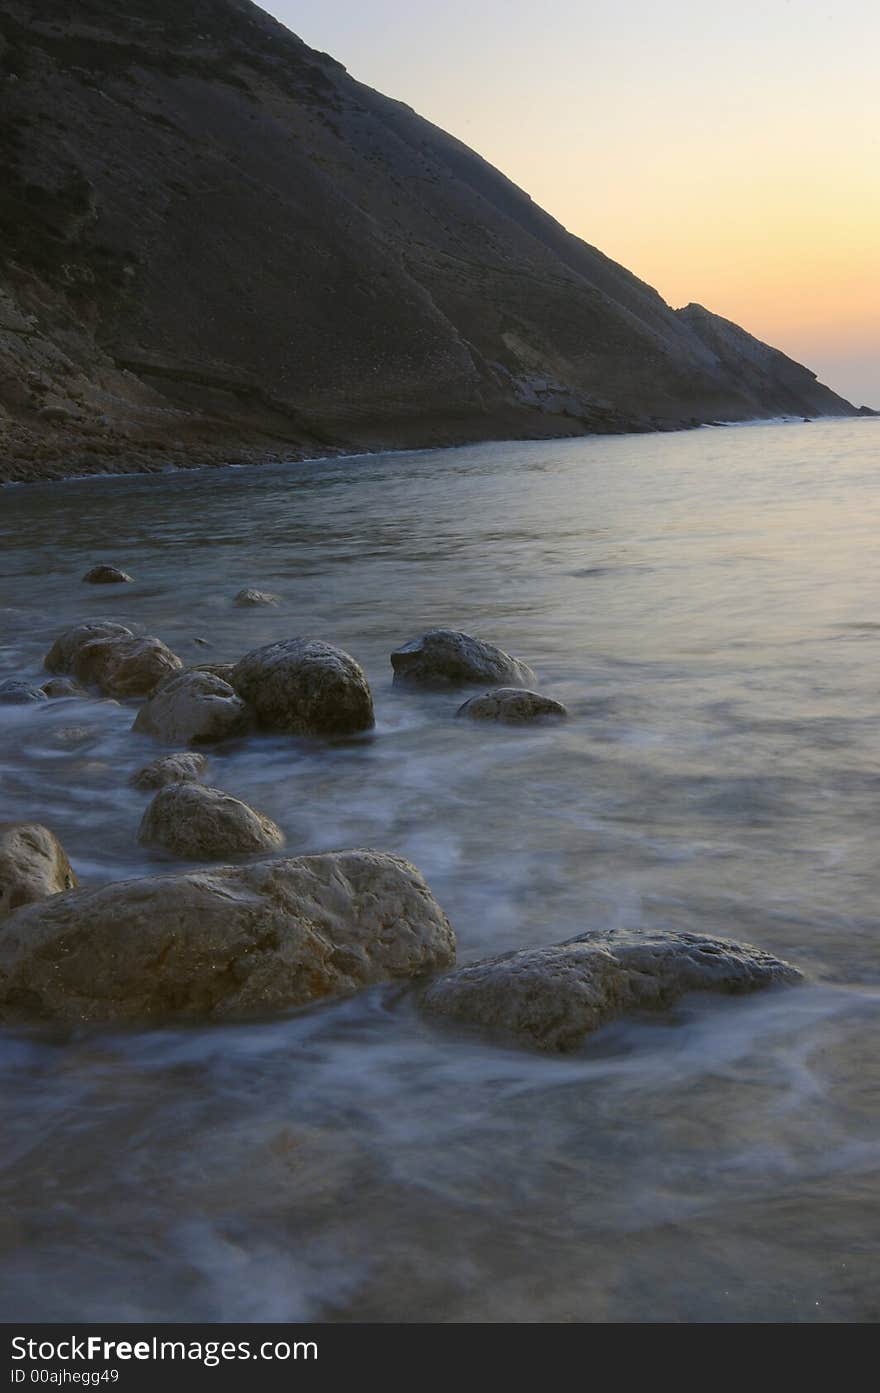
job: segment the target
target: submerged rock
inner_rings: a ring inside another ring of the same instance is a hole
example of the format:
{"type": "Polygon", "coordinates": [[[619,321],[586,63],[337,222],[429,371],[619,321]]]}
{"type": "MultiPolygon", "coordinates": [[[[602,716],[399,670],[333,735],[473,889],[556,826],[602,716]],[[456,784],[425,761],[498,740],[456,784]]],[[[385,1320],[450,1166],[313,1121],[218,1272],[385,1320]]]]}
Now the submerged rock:
{"type": "Polygon", "coordinates": [[[182,667],[181,660],[158,638],[152,636],[128,638],[108,636],[93,639],[83,644],[78,650],[72,664],[73,673],[82,682],[98,686],[103,693],[119,698],[149,696],[161,680],[182,667]]]}
{"type": "Polygon", "coordinates": [[[240,607],[277,606],[281,600],[279,596],[269,592],[264,592],[251,588],[244,588],[238,592],[235,598],[235,604],[240,607]]]}
{"type": "Polygon", "coordinates": [[[274,851],[284,845],[284,834],[271,819],[223,791],[193,782],[178,781],[161,788],[144,813],[138,835],[140,843],[161,847],[175,855],[187,859],[215,859],[233,855],[274,851]]]}
{"type": "Polygon", "coordinates": [[[16,909],[71,889],[77,884],[76,876],[59,841],[49,829],[39,824],[0,824],[0,920],[16,909]]]}
{"type": "Polygon", "coordinates": [[[533,669],[497,647],[459,631],[434,629],[405,644],[390,655],[395,682],[432,687],[449,687],[478,684],[524,687],[536,680],[533,669]]]}
{"type": "Polygon", "coordinates": [[[132,630],[124,625],[110,621],[90,621],[72,627],[62,633],[55,641],[44,659],[44,666],[51,673],[72,673],[77,654],[87,644],[97,639],[110,637],[130,639],[134,637],[132,630]]]}
{"type": "Polygon", "coordinates": [[[41,688],[25,681],[16,679],[7,679],[0,683],[0,703],[21,705],[47,701],[47,695],[41,688]]]}
{"type": "Polygon", "coordinates": [[[457,716],[516,724],[548,719],[564,719],[568,715],[566,707],[562,703],[527,689],[502,687],[469,699],[457,711],[457,716]]]}
{"type": "Polygon", "coordinates": [[[0,927],[0,1020],[51,1019],[70,1022],[237,1018],[280,1011],[391,979],[409,979],[452,965],[455,955],[454,931],[416,868],[401,858],[370,850],[354,850],[135,880],[80,891],[15,911],[0,927]]]}
{"type": "Polygon", "coordinates": [[[169,744],[188,743],[214,743],[241,733],[250,724],[250,710],[229,683],[209,671],[189,669],[179,672],[164,680],[136,716],[133,727],[135,731],[146,733],[169,744]]]}
{"type": "Polygon", "coordinates": [[[42,684],[42,690],[48,698],[54,699],[69,698],[88,698],[88,693],[84,687],[69,677],[60,676],[52,678],[42,684]]]}
{"type": "Polygon", "coordinates": [[[133,579],[130,575],[114,566],[107,564],[98,564],[90,569],[82,578],[84,583],[100,584],[117,583],[130,583],[133,579]]]}
{"type": "Polygon", "coordinates": [[[230,680],[237,692],[253,706],[260,724],[267,729],[305,735],[351,734],[372,728],[374,721],[372,696],[365,674],[357,662],[342,650],[319,640],[297,638],[269,644],[246,655],[234,667],[230,680]]]}
{"type": "Polygon", "coordinates": [[[181,782],[200,782],[207,768],[208,761],[205,755],[193,752],[180,752],[159,757],[136,771],[131,777],[129,781],[133,787],[146,791],[153,791],[164,787],[169,784],[181,782]]]}
{"type": "Polygon", "coordinates": [[[623,929],[584,935],[559,944],[506,954],[464,967],[429,984],[421,998],[426,1012],[489,1031],[547,1051],[575,1050],[587,1035],[626,1012],[668,1006],[686,993],[696,991],[747,992],[776,983],[798,981],[801,975],[796,968],[753,946],[687,932],[654,933],[623,929]]]}

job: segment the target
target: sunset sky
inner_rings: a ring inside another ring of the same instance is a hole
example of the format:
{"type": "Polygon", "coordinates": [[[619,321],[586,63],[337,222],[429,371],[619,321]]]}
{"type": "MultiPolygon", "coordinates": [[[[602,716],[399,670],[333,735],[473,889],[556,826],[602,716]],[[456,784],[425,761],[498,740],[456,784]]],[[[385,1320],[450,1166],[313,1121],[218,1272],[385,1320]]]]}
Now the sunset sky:
{"type": "Polygon", "coordinates": [[[809,365],[824,381],[857,403],[880,406],[880,8],[876,0],[664,0],[480,0],[264,0],[264,6],[313,46],[331,52],[360,80],[402,100],[483,154],[569,228],[650,282],[674,307],[696,300],[809,365]]]}

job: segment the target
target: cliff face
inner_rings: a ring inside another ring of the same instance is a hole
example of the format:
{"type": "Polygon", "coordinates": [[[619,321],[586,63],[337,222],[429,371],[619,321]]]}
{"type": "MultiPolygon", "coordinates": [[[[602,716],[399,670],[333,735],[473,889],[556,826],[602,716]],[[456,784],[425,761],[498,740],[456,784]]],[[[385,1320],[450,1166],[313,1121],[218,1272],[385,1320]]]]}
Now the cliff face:
{"type": "Polygon", "coordinates": [[[851,405],[815,381],[814,374],[695,305],[675,313],[654,290],[564,229],[483,159],[405,107],[355,82],[335,60],[310,49],[247,0],[5,0],[0,17],[0,151],[5,175],[0,200],[0,479],[365,447],[447,444],[465,439],[647,429],[720,418],[852,412],[851,405]]]}

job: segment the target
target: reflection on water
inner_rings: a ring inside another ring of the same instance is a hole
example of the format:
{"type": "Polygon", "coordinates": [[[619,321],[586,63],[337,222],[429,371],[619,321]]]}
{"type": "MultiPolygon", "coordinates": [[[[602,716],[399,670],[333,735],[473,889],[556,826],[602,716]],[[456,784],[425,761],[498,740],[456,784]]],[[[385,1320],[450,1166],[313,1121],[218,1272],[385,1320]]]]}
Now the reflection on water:
{"type": "MultiPolygon", "coordinates": [[[[622,1023],[601,1033],[574,1059],[548,1061],[425,1025],[393,987],[265,1025],[150,1032],[4,1032],[0,1173],[0,1306],[8,1318],[480,1320],[877,1320],[878,1073],[875,1044],[880,983],[876,811],[880,795],[879,427],[863,421],[586,441],[498,445],[345,461],[9,489],[0,493],[0,676],[35,676],[54,633],[82,617],[114,617],[159,634],[188,661],[223,661],[274,638],[308,633],[342,644],[365,664],[378,702],[375,734],[327,748],[280,738],[249,739],[212,754],[211,779],[279,821],[293,853],[363,843],[408,854],[422,869],[457,927],[461,959],[615,924],[693,928],[750,939],[806,968],[809,986],[739,1002],[691,998],[670,1018],[622,1023]],[[388,651],[432,624],[464,627],[523,656],[573,715],[565,726],[517,732],[455,722],[456,697],[393,691],[388,651]],[[137,578],[131,587],[82,587],[78,578],[97,559],[118,563],[137,578]],[[239,610],[230,601],[247,584],[280,594],[279,609],[239,610]]],[[[132,706],[60,701],[36,709],[0,707],[1,816],[48,821],[89,883],[168,867],[134,840],[144,800],[125,780],[155,749],[130,731],[132,706]]]]}

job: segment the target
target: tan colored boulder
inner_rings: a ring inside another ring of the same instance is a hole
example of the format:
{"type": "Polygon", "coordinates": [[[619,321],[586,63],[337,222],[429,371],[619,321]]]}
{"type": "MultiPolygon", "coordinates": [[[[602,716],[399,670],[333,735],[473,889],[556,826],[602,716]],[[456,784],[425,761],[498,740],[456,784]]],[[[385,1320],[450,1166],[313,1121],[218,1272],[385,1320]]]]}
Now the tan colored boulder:
{"type": "Polygon", "coordinates": [[[357,662],[342,650],[322,641],[297,638],[269,644],[246,655],[235,665],[230,679],[235,689],[255,710],[259,723],[267,729],[305,735],[351,734],[372,728],[374,721],[372,696],[365,674],[357,662]]]}
{"type": "Polygon", "coordinates": [[[184,782],[200,782],[207,768],[208,761],[205,755],[194,752],[180,752],[159,757],[136,771],[131,777],[129,781],[132,786],[144,791],[154,791],[173,783],[184,782]]]}
{"type": "Polygon", "coordinates": [[[392,979],[411,979],[452,965],[455,955],[455,934],[418,870],[400,857],[360,849],[121,882],[81,891],[18,910],[0,926],[0,1020],[56,1019],[68,1022],[243,1018],[281,1011],[392,979]]]}
{"type": "Polygon", "coordinates": [[[584,935],[559,944],[510,953],[461,968],[430,983],[422,996],[423,1007],[430,1013],[547,1051],[575,1050],[588,1034],[627,1012],[668,1007],[686,993],[698,991],[742,993],[778,983],[798,981],[801,975],[796,968],[756,947],[688,932],[648,932],[621,929],[584,935]]]}
{"type": "Polygon", "coordinates": [[[78,883],[61,844],[50,830],[39,824],[0,824],[0,920],[17,908],[71,889],[78,883]]]}
{"type": "Polygon", "coordinates": [[[122,698],[148,696],[163,678],[181,668],[181,660],[159,639],[153,636],[128,638],[108,636],[95,638],[82,645],[76,653],[72,667],[73,675],[82,682],[97,686],[107,695],[122,698]]]}
{"type": "Polygon", "coordinates": [[[277,850],[284,844],[284,834],[274,822],[245,803],[218,789],[191,782],[175,782],[160,789],[144,813],[138,835],[139,841],[146,845],[158,846],[178,857],[186,859],[212,859],[277,850]]]}
{"type": "Polygon", "coordinates": [[[98,638],[134,638],[131,629],[121,624],[109,620],[84,622],[68,629],[56,639],[45,658],[44,665],[49,672],[70,674],[73,670],[76,657],[82,647],[98,638]]]}
{"type": "Polygon", "coordinates": [[[529,666],[493,645],[460,631],[434,629],[403,645],[390,655],[395,684],[440,688],[479,684],[524,687],[535,681],[535,674],[529,666]]]}
{"type": "Polygon", "coordinates": [[[527,689],[502,687],[471,698],[458,709],[456,716],[512,724],[524,724],[538,721],[564,719],[567,715],[567,709],[562,703],[527,689]]]}
{"type": "Polygon", "coordinates": [[[251,715],[248,707],[227,682],[207,670],[183,670],[163,682],[139,711],[133,725],[133,730],[151,735],[167,744],[194,743],[213,743],[240,734],[250,723],[251,715]]]}

